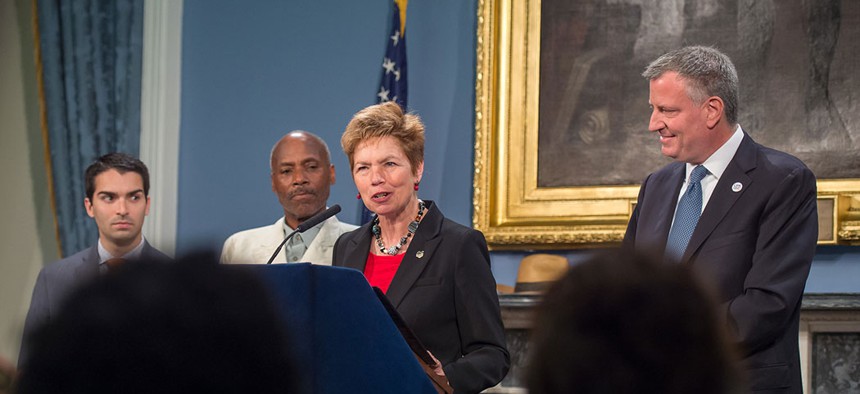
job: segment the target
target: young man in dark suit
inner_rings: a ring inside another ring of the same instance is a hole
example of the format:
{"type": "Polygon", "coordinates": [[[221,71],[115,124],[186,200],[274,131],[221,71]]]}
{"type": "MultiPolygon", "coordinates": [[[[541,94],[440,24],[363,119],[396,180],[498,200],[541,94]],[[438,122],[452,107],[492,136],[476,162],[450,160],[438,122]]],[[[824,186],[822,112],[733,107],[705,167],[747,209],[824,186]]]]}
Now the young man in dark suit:
{"type": "Polygon", "coordinates": [[[816,180],[812,172],[796,157],[756,144],[737,122],[738,102],[738,80],[735,68],[729,58],[715,49],[707,47],[685,47],[662,56],[650,64],[642,75],[650,81],[650,103],[652,109],[649,130],[659,137],[663,154],[676,161],[647,177],[641,187],[637,205],[629,223],[624,241],[625,246],[653,253],[675,263],[688,264],[717,290],[721,304],[721,315],[732,337],[740,347],[750,391],[758,393],[802,393],[798,343],[799,315],[802,295],[817,242],[816,180]]]}
{"type": "Polygon", "coordinates": [[[140,160],[124,153],[110,153],[100,157],[85,170],[86,197],[84,203],[88,215],[95,220],[99,233],[98,243],[89,248],[42,268],[37,278],[24,328],[24,335],[18,363],[25,369],[28,343],[33,331],[54,317],[68,293],[84,283],[128,260],[165,261],[168,257],[147,243],[140,231],[150,206],[148,169],[140,160]]]}

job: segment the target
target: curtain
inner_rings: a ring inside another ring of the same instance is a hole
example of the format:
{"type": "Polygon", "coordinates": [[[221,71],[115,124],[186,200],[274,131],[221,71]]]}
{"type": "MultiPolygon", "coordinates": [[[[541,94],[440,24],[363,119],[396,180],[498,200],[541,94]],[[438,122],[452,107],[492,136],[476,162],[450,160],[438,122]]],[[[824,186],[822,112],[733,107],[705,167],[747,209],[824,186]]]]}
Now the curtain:
{"type": "Polygon", "coordinates": [[[99,156],[110,152],[119,151],[139,156],[141,78],[143,39],[143,0],[37,0],[38,29],[42,74],[42,96],[47,128],[47,143],[50,153],[55,209],[62,254],[66,256],[94,245],[98,237],[98,231],[93,220],[87,216],[83,202],[85,197],[84,172],[87,166],[99,156]]]}

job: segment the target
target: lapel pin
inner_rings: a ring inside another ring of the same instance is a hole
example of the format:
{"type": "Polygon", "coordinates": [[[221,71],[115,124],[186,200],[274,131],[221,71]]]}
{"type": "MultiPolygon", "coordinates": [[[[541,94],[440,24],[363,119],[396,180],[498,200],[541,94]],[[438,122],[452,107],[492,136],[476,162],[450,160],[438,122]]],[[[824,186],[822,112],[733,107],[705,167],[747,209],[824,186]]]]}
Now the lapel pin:
{"type": "Polygon", "coordinates": [[[738,193],[736,192],[740,192],[742,190],[743,186],[740,182],[735,182],[732,186],[732,191],[738,193]]]}
{"type": "Polygon", "coordinates": [[[416,257],[420,259],[424,256],[424,251],[422,250],[420,250],[416,252],[416,257]]]}

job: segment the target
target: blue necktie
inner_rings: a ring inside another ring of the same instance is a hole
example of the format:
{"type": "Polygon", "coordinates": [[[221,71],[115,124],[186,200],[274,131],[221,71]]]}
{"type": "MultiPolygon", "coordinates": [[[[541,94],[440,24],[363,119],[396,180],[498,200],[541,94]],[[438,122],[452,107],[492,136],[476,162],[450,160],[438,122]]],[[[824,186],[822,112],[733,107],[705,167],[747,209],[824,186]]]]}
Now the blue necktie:
{"type": "Polygon", "coordinates": [[[687,187],[686,191],[681,198],[678,205],[674,221],[669,234],[665,251],[665,256],[667,260],[674,262],[680,262],[701,214],[702,208],[702,189],[700,181],[710,172],[702,165],[697,165],[692,172],[687,187]]]}

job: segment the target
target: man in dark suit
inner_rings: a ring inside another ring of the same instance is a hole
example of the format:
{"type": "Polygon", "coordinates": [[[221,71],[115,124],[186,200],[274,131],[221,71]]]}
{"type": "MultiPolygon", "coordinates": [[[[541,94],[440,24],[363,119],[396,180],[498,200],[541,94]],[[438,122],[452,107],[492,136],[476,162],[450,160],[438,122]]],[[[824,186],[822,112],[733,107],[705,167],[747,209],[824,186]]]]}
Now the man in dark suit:
{"type": "Polygon", "coordinates": [[[737,123],[738,81],[735,69],[729,58],[715,49],[706,47],[687,47],[663,55],[648,66],[643,74],[650,82],[650,104],[652,109],[649,130],[659,135],[663,154],[676,161],[648,176],[641,186],[638,202],[627,229],[623,245],[655,254],[675,263],[690,264],[717,292],[721,303],[720,318],[740,348],[750,391],[758,393],[802,393],[798,343],[798,333],[801,298],[814,254],[818,231],[815,176],[801,161],[785,153],[757,145],[737,123]]]}
{"type": "Polygon", "coordinates": [[[96,245],[42,268],[37,278],[24,328],[24,335],[18,362],[20,366],[26,367],[27,348],[33,331],[53,318],[69,293],[82,284],[97,277],[127,260],[166,261],[168,257],[148,244],[140,231],[150,206],[148,169],[140,160],[123,153],[111,153],[100,157],[85,170],[86,197],[84,203],[88,215],[94,219],[100,235],[96,245]]]}

